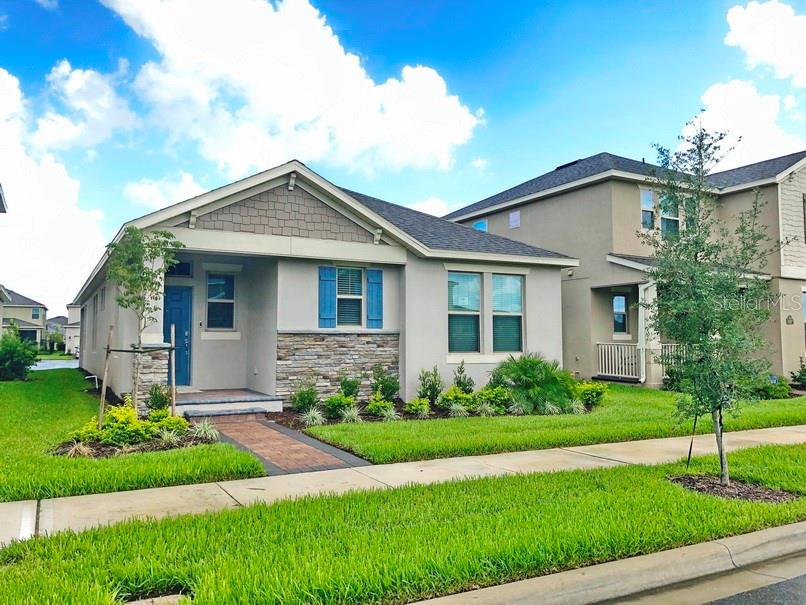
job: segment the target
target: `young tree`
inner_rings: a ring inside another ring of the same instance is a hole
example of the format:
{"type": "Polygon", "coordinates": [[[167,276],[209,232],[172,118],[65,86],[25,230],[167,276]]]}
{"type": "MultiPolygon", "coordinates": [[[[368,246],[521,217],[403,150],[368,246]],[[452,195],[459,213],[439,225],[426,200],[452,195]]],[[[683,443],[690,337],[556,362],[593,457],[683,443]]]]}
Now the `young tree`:
{"type": "Polygon", "coordinates": [[[761,326],[770,316],[769,281],[761,275],[768,254],[778,247],[768,237],[760,218],[763,203],[757,190],[750,207],[731,217],[718,216],[717,197],[708,177],[710,171],[723,157],[722,147],[726,133],[708,131],[692,122],[675,153],[656,145],[661,169],[653,178],[653,188],[658,192],[661,209],[667,212],[680,211],[681,227],[676,235],[655,230],[639,235],[652,249],[656,264],[648,273],[656,288],[656,298],[646,303],[649,329],[682,347],[674,362],[682,393],[678,400],[678,411],[682,418],[696,418],[709,414],[713,421],[721,468],[720,483],[729,486],[729,471],[723,440],[723,416],[726,411],[736,411],[737,401],[753,397],[752,385],[764,377],[769,365],[763,356],[766,344],[761,334],[761,326]]]}
{"type": "Polygon", "coordinates": [[[17,380],[26,380],[30,368],[36,363],[37,355],[37,348],[34,343],[21,339],[16,322],[12,320],[9,325],[2,332],[0,339],[0,381],[17,380]]]}
{"type": "Polygon", "coordinates": [[[118,305],[134,312],[138,321],[137,341],[134,346],[133,381],[132,399],[136,409],[139,399],[140,371],[140,353],[142,349],[142,335],[146,328],[157,320],[153,317],[160,309],[159,302],[163,293],[163,276],[176,262],[176,251],[184,246],[170,232],[159,230],[147,233],[133,226],[128,226],[119,241],[108,245],[109,257],[107,268],[107,276],[110,281],[118,285],[119,289],[116,299],[118,305]]]}

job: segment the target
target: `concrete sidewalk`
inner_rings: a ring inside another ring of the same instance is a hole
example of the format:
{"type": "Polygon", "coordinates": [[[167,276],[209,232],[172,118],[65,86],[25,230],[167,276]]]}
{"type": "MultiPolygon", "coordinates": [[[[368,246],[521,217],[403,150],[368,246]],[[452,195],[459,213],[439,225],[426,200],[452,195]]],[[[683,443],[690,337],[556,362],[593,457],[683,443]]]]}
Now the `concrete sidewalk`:
{"type": "MultiPolygon", "coordinates": [[[[135,518],[157,518],[227,509],[259,502],[269,503],[279,500],[309,495],[336,494],[354,490],[382,489],[410,484],[428,484],[466,478],[619,466],[626,464],[659,464],[677,460],[687,455],[690,437],[671,438],[442,459],[341,469],[232,481],[78,496],[35,501],[0,503],[0,547],[13,539],[24,539],[68,529],[81,530],[135,518]]],[[[789,444],[806,443],[806,425],[726,433],[725,439],[728,450],[768,444],[789,444]]],[[[705,455],[717,453],[713,435],[699,435],[694,438],[694,455],[705,455]]]]}

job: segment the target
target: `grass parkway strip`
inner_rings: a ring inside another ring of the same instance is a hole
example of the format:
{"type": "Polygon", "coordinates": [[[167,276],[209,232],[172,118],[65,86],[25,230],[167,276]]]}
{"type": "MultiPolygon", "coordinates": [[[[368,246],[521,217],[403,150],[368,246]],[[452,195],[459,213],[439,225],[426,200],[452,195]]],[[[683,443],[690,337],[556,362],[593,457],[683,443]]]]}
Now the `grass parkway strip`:
{"type": "Polygon", "coordinates": [[[85,393],[87,383],[76,369],[31,372],[29,382],[0,382],[0,501],[8,501],[76,495],[261,476],[265,474],[261,463],[252,455],[227,444],[206,445],[161,452],[132,454],[104,459],[70,458],[48,454],[50,449],[97,413],[97,400],[85,393]]]}
{"type": "MultiPolygon", "coordinates": [[[[305,431],[315,437],[377,464],[496,453],[689,435],[692,428],[691,422],[680,423],[674,418],[676,393],[612,384],[603,404],[588,414],[576,415],[445,419],[383,423],[337,424],[315,427],[305,431]]],[[[726,429],[732,431],[802,424],[806,423],[806,397],[743,403],[739,416],[725,418],[726,429]]],[[[713,430],[710,418],[702,418],[698,424],[698,433],[709,433],[713,430]]]]}
{"type": "MultiPolygon", "coordinates": [[[[196,604],[264,602],[301,603],[400,603],[676,547],[806,519],[806,498],[779,504],[727,500],[693,492],[667,481],[667,476],[684,472],[684,464],[674,464],[511,476],[281,502],[270,506],[258,505],[227,512],[149,522],[131,522],[78,534],[68,533],[18,543],[0,551],[0,598],[9,603],[103,603],[142,596],[185,592],[196,604]]],[[[806,445],[750,448],[729,455],[734,478],[806,495],[806,445]]],[[[719,466],[713,456],[694,460],[692,472],[716,472],[719,466]]]]}

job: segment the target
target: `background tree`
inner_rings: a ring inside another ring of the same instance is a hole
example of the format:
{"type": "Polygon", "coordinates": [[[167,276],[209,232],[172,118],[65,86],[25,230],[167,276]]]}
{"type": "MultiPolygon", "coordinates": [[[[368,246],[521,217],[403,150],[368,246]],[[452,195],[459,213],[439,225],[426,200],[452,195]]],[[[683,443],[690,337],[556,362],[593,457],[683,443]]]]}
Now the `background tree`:
{"type": "Polygon", "coordinates": [[[16,322],[12,320],[8,326],[3,330],[0,339],[0,381],[15,380],[25,380],[31,367],[36,363],[37,355],[37,348],[34,343],[20,338],[16,322]]]}
{"type": "Polygon", "coordinates": [[[49,332],[47,335],[47,340],[50,348],[54,350],[64,350],[64,338],[62,334],[58,332],[49,332]]]}
{"type": "Polygon", "coordinates": [[[681,146],[674,152],[656,145],[661,169],[653,178],[653,188],[658,192],[661,209],[667,212],[678,210],[681,214],[681,227],[678,234],[665,235],[656,230],[640,233],[641,238],[652,248],[657,265],[647,272],[657,288],[655,300],[644,303],[649,313],[648,327],[681,347],[673,362],[679,379],[678,414],[688,419],[710,414],[713,421],[721,468],[720,483],[729,485],[729,470],[723,442],[724,412],[736,410],[738,401],[754,397],[752,386],[766,377],[769,365],[764,357],[765,343],[760,328],[770,315],[769,281],[761,276],[767,257],[778,245],[772,243],[759,219],[763,203],[757,190],[750,208],[733,216],[730,230],[724,218],[717,215],[717,195],[708,180],[709,171],[724,157],[722,149],[726,133],[709,131],[691,123],[688,129],[692,134],[681,137],[681,146]]]}
{"type": "Polygon", "coordinates": [[[119,306],[134,311],[138,321],[137,340],[134,344],[133,381],[132,397],[135,408],[138,406],[140,378],[140,353],[142,349],[142,334],[149,325],[157,321],[155,314],[161,310],[159,303],[163,295],[164,274],[177,262],[175,254],[183,246],[170,232],[159,230],[147,233],[133,226],[128,226],[120,240],[109,245],[108,249],[110,257],[107,266],[107,278],[118,286],[116,301],[119,306]]]}

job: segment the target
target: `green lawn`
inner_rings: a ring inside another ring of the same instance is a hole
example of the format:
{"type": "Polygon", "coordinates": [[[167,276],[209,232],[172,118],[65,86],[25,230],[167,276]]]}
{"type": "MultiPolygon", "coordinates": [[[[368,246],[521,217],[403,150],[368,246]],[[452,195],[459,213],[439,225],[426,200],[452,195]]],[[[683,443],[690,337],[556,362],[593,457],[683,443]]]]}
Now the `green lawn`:
{"type": "Polygon", "coordinates": [[[75,356],[61,352],[52,352],[44,353],[46,352],[41,352],[37,354],[37,360],[69,360],[74,359],[75,356]]]}
{"type": "MultiPolygon", "coordinates": [[[[132,522],[77,534],[68,533],[16,544],[0,551],[0,594],[12,603],[109,603],[112,599],[183,591],[192,593],[194,605],[237,603],[398,603],[671,548],[806,519],[806,497],[782,505],[725,500],[691,492],[666,480],[666,475],[684,472],[681,464],[510,476],[298,500],[247,507],[239,510],[151,522],[132,522]]],[[[730,454],[734,477],[806,494],[806,446],[769,446],[730,454]]],[[[715,457],[694,460],[694,472],[717,472],[715,457]]]]}
{"type": "Polygon", "coordinates": [[[127,455],[108,459],[73,459],[50,455],[47,451],[97,413],[97,400],[84,392],[87,382],[77,370],[65,369],[32,372],[28,382],[0,382],[0,501],[7,501],[53,497],[260,476],[265,474],[262,466],[256,458],[227,444],[208,445],[170,451],[127,455]]]}
{"type": "MultiPolygon", "coordinates": [[[[674,393],[621,385],[611,385],[604,404],[590,414],[578,415],[448,419],[383,423],[337,424],[312,428],[307,431],[314,437],[351,451],[372,462],[383,463],[505,452],[673,436],[691,434],[691,422],[678,423],[674,416],[674,393]]],[[[806,397],[793,399],[746,403],[737,417],[728,416],[725,421],[727,430],[739,430],[806,423],[806,397]]],[[[710,419],[705,419],[698,425],[698,432],[711,432],[710,419]]]]}

